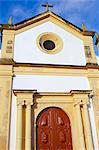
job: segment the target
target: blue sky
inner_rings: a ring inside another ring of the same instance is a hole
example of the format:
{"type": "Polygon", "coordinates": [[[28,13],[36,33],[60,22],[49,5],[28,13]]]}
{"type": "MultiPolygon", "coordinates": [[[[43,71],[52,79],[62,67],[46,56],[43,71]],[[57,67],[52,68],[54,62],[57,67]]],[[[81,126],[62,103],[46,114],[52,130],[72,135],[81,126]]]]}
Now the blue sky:
{"type": "Polygon", "coordinates": [[[82,22],[84,22],[88,30],[94,30],[98,32],[99,32],[99,0],[0,0],[0,23],[7,23],[8,19],[12,14],[13,18],[13,23],[16,23],[21,21],[25,19],[36,15],[45,11],[45,7],[44,9],[41,5],[47,2],[48,2],[54,6],[54,7],[50,9],[50,10],[59,15],[78,26],[81,27],[82,22]]]}
{"type": "Polygon", "coordinates": [[[50,10],[59,15],[65,19],[71,22],[79,27],[81,27],[82,21],[85,24],[88,30],[97,31],[99,34],[99,0],[0,0],[0,24],[4,23],[5,24],[7,23],[10,16],[14,17],[13,18],[13,23],[16,23],[28,18],[29,18],[45,11],[45,7],[44,9],[41,5],[47,2],[50,4],[52,4],[54,7],[50,9],[50,10]]]}

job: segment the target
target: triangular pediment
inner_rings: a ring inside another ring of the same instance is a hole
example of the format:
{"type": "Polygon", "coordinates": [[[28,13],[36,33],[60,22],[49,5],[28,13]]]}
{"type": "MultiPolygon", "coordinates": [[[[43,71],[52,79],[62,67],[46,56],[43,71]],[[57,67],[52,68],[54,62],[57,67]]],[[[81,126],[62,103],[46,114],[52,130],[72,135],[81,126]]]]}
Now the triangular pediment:
{"type": "Polygon", "coordinates": [[[89,37],[91,41],[94,32],[87,31],[83,31],[83,30],[57,15],[50,11],[48,11],[28,19],[16,24],[2,27],[2,31],[3,29],[7,32],[9,32],[5,30],[13,30],[14,40],[14,60],[17,62],[46,64],[51,64],[58,65],[56,64],[63,65],[85,65],[86,63],[85,51],[84,46],[87,43],[84,43],[85,39],[84,36],[86,35],[89,40],[89,37]],[[47,44],[51,43],[49,46],[47,44]],[[50,46],[53,48],[50,49],[50,46]]]}
{"type": "Polygon", "coordinates": [[[34,24],[39,22],[40,25],[42,22],[42,20],[45,21],[43,20],[50,19],[50,21],[55,21],[55,19],[56,19],[58,23],[64,23],[62,24],[67,25],[72,28],[79,32],[82,32],[82,29],[76,26],[70,22],[66,20],[61,17],[50,11],[46,12],[45,12],[33,17],[18,23],[13,26],[17,27],[17,29],[19,29],[23,28],[32,24],[34,24]]]}
{"type": "Polygon", "coordinates": [[[82,35],[86,35],[93,36],[94,34],[94,32],[90,31],[84,31],[80,28],[76,26],[70,22],[66,20],[61,17],[50,11],[46,12],[45,12],[33,17],[18,23],[14,25],[14,29],[15,27],[17,31],[18,29],[18,33],[23,32],[31,28],[39,25],[45,22],[50,21],[54,23],[55,24],[56,24],[62,28],[63,28],[69,32],[75,35],[76,35],[76,36],[81,38],[82,35]]]}
{"type": "Polygon", "coordinates": [[[66,20],[61,17],[50,11],[46,11],[48,12],[45,12],[33,17],[20,22],[16,24],[10,26],[2,25],[1,31],[2,29],[15,30],[16,30],[16,34],[19,33],[23,32],[29,29],[39,25],[45,22],[50,21],[54,23],[63,28],[69,32],[77,36],[78,37],[83,35],[87,35],[92,36],[94,35],[94,32],[90,31],[84,31],[80,28],[76,26],[70,22],[66,20]]]}

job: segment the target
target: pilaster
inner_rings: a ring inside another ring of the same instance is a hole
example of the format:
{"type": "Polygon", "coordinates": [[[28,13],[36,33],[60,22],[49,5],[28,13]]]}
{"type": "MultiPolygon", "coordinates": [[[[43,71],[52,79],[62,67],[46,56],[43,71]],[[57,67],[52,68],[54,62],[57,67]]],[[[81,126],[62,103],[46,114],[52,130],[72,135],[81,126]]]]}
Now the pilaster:
{"type": "Polygon", "coordinates": [[[15,31],[13,30],[3,30],[2,37],[2,45],[1,58],[7,59],[5,58],[9,59],[12,59],[13,57],[14,41],[14,37],[15,31]]]}
{"type": "Polygon", "coordinates": [[[15,138],[17,138],[16,142],[17,140],[16,145],[16,150],[31,150],[31,107],[33,104],[33,95],[35,92],[36,91],[20,90],[15,90],[14,93],[16,97],[17,95],[17,137],[15,138]],[[22,121],[23,121],[22,105],[25,105],[25,126],[22,121]],[[22,128],[24,128],[24,133],[25,133],[23,137],[22,128]],[[22,141],[25,139],[25,142],[22,141]],[[19,109],[20,108],[22,109],[19,109]]]}
{"type": "Polygon", "coordinates": [[[25,141],[25,149],[28,150],[26,149],[31,150],[31,107],[32,103],[28,103],[26,106],[26,128],[25,141]]]}
{"type": "Polygon", "coordinates": [[[10,65],[0,65],[0,149],[3,150],[8,150],[9,146],[10,132],[10,118],[11,116],[10,117],[11,111],[11,104],[12,88],[12,77],[13,75],[12,70],[12,66],[10,65]]]}
{"type": "Polygon", "coordinates": [[[84,44],[85,53],[86,59],[86,63],[88,64],[92,63],[93,64],[97,64],[96,56],[94,51],[93,40],[91,36],[84,36],[83,40],[84,44]]]}
{"type": "Polygon", "coordinates": [[[88,150],[91,149],[89,150],[94,150],[93,145],[92,136],[92,132],[89,118],[88,109],[88,105],[87,107],[88,102],[87,100],[87,103],[83,103],[82,106],[82,110],[81,108],[82,112],[83,123],[84,129],[85,139],[86,145],[86,149],[88,150]]]}
{"type": "Polygon", "coordinates": [[[81,148],[81,150],[85,149],[86,150],[94,150],[93,145],[92,136],[90,123],[88,111],[87,105],[88,103],[88,95],[89,95],[91,91],[87,92],[82,91],[84,92],[80,93],[74,93],[74,97],[73,95],[75,103],[74,104],[77,117],[78,121],[77,124],[78,122],[77,126],[78,124],[78,130],[80,139],[79,140],[79,146],[81,146],[79,149],[81,148]],[[78,115],[79,113],[79,117],[78,115]]]}
{"type": "Polygon", "coordinates": [[[78,144],[78,149],[81,150],[86,150],[84,136],[83,124],[82,120],[81,109],[81,105],[80,107],[81,103],[81,99],[82,100],[79,94],[76,94],[75,96],[75,93],[73,97],[74,101],[75,113],[76,119],[77,117],[76,122],[77,120],[76,124],[78,135],[78,141],[79,139],[78,144]]]}
{"type": "Polygon", "coordinates": [[[22,122],[22,103],[18,103],[17,106],[17,131],[16,144],[16,150],[22,150],[22,127],[23,129],[22,122]]]}

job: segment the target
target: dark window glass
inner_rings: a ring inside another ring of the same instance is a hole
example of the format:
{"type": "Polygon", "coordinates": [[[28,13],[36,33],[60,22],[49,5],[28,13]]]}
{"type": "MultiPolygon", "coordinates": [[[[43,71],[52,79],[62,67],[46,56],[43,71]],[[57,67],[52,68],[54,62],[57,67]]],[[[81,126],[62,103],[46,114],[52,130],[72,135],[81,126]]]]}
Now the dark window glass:
{"type": "Polygon", "coordinates": [[[55,43],[54,42],[50,40],[45,40],[47,41],[44,41],[43,45],[45,49],[49,50],[53,50],[55,47],[55,43]]]}

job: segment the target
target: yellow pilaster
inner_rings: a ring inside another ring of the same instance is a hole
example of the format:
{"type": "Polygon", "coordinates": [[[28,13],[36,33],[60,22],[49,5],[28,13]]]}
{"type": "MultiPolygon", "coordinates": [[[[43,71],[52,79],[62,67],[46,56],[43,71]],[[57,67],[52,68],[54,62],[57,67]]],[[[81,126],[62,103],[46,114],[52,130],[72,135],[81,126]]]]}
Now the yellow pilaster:
{"type": "Polygon", "coordinates": [[[78,103],[75,107],[75,109],[77,120],[77,128],[79,136],[78,141],[79,139],[78,146],[79,146],[78,149],[81,150],[85,150],[85,147],[84,136],[82,123],[82,119],[81,115],[80,106],[78,103]]]}
{"type": "Polygon", "coordinates": [[[25,142],[25,150],[31,150],[31,104],[28,104],[26,107],[26,129],[25,142]]]}
{"type": "Polygon", "coordinates": [[[85,138],[86,146],[87,150],[94,150],[93,146],[92,137],[91,128],[90,124],[88,111],[87,104],[84,104],[82,110],[83,123],[84,129],[85,138]]]}
{"type": "Polygon", "coordinates": [[[89,150],[93,150],[93,145],[92,138],[91,129],[89,117],[87,106],[88,102],[88,95],[89,95],[91,91],[81,91],[83,92],[75,93],[74,94],[73,98],[74,96],[75,105],[74,103],[77,119],[77,126],[78,126],[77,130],[79,134],[79,138],[80,138],[78,143],[79,145],[79,150],[81,149],[82,150],[82,149],[89,150]]]}
{"type": "Polygon", "coordinates": [[[11,117],[10,119],[11,107],[11,96],[12,90],[11,92],[12,88],[12,66],[8,65],[2,66],[4,65],[0,65],[0,150],[8,150],[9,148],[10,131],[10,121],[11,117]]]}
{"type": "Polygon", "coordinates": [[[22,105],[20,102],[17,106],[17,131],[16,144],[16,150],[22,150],[22,105]]]}
{"type": "Polygon", "coordinates": [[[17,139],[16,146],[16,150],[31,150],[31,137],[32,139],[31,134],[31,115],[32,117],[31,112],[31,105],[33,105],[33,95],[35,92],[36,91],[20,90],[15,90],[14,93],[17,97],[18,106],[17,109],[17,113],[18,111],[17,116],[17,139]],[[22,113],[22,105],[26,105],[25,106],[25,126],[22,121],[24,119],[22,118],[24,115],[22,113]],[[22,134],[23,135],[22,131],[23,132],[22,128],[26,128],[23,130],[25,130],[25,134],[23,138],[22,134]],[[25,137],[25,142],[23,142],[23,141],[25,137]]]}
{"type": "Polygon", "coordinates": [[[95,53],[94,49],[93,40],[91,36],[84,36],[83,40],[84,44],[85,51],[86,57],[86,63],[90,63],[97,64],[96,56],[95,53]],[[87,48],[87,49],[86,50],[86,48],[87,48]]]}
{"type": "Polygon", "coordinates": [[[33,104],[33,96],[34,92],[30,92],[29,94],[27,90],[27,96],[27,97],[25,101],[26,107],[26,125],[25,138],[25,150],[31,150],[31,137],[32,139],[31,134],[31,115],[32,117],[31,111],[31,107],[33,104]]]}
{"type": "Polygon", "coordinates": [[[1,54],[1,58],[12,59],[13,59],[13,53],[14,45],[14,41],[15,31],[13,30],[3,30],[2,43],[2,49],[1,54]]]}

